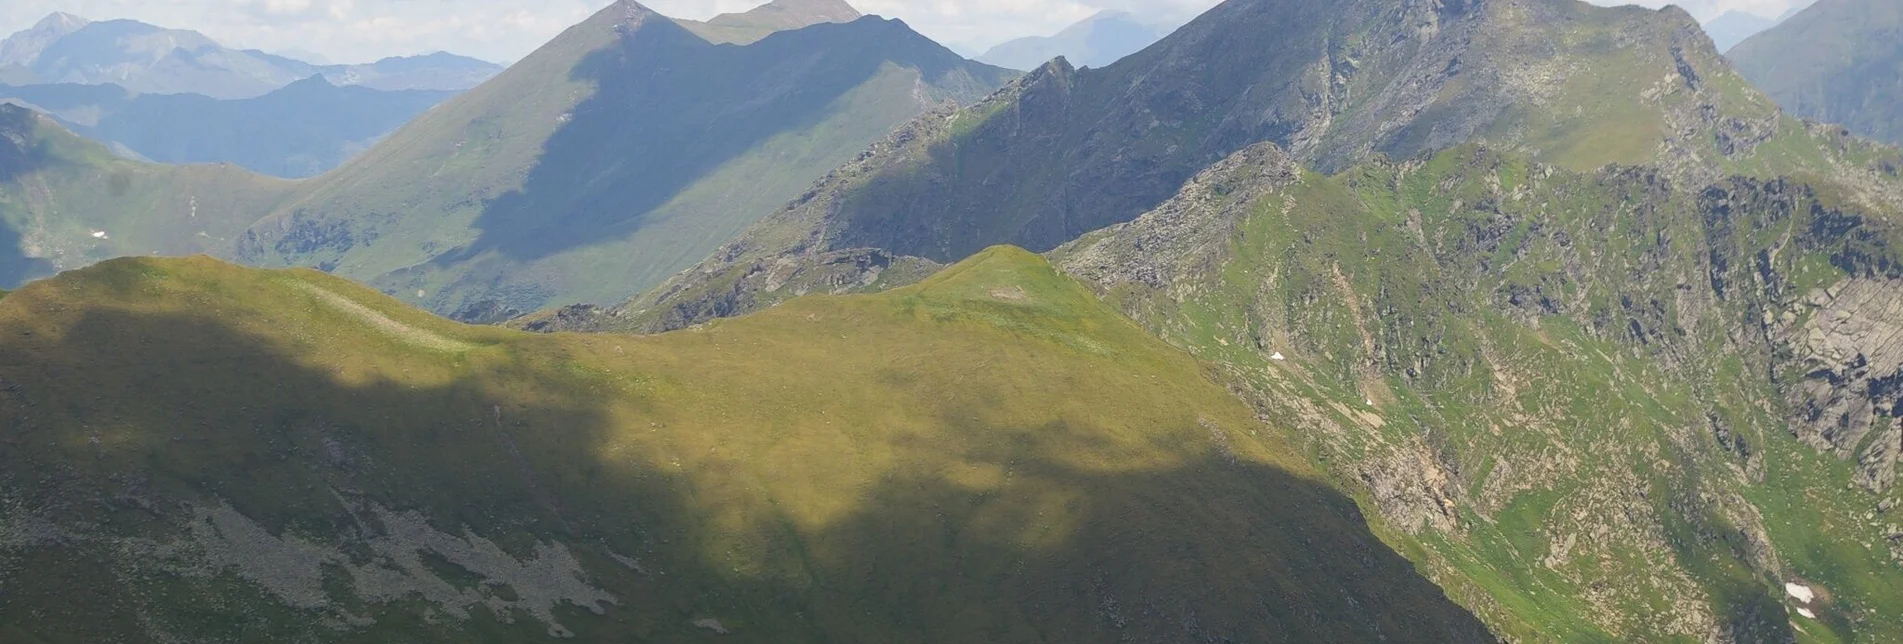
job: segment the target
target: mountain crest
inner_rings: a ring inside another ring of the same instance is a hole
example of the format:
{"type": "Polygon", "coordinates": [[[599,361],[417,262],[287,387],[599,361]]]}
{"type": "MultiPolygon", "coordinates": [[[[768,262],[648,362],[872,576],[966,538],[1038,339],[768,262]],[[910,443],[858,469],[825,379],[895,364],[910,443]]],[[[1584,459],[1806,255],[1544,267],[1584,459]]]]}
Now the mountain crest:
{"type": "Polygon", "coordinates": [[[864,15],[844,0],[775,0],[743,13],[727,13],[719,15],[709,20],[709,24],[728,24],[759,20],[770,20],[788,24],[816,24],[822,22],[850,22],[864,15]]]}
{"type": "Polygon", "coordinates": [[[677,20],[680,24],[704,39],[715,43],[750,44],[776,32],[795,30],[824,23],[849,23],[864,15],[842,0],[776,0],[742,13],[724,13],[705,21],[677,20]]]}
{"type": "Polygon", "coordinates": [[[64,30],[68,31],[79,28],[91,23],[89,19],[63,12],[54,12],[35,24],[35,29],[64,30]]]}

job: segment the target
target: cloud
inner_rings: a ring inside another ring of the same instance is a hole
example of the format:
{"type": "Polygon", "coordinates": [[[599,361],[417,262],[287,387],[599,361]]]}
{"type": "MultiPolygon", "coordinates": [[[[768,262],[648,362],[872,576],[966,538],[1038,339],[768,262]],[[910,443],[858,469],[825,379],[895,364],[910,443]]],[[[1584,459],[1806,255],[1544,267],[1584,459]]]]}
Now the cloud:
{"type": "MultiPolygon", "coordinates": [[[[339,61],[365,61],[383,57],[445,50],[500,61],[516,61],[560,32],[608,4],[610,0],[6,0],[0,3],[0,30],[22,30],[50,12],[63,11],[94,19],[129,18],[169,27],[201,31],[227,45],[276,51],[309,50],[339,61]]],[[[947,44],[977,50],[1018,36],[1051,34],[1102,9],[1126,10],[1156,23],[1180,24],[1216,4],[1218,0],[852,0],[863,12],[902,19],[924,34],[947,44]]],[[[670,16],[703,19],[722,12],[745,11],[763,0],[647,0],[649,6],[670,16]]],[[[1679,4],[1706,20],[1732,8],[1773,16],[1807,0],[1680,0],[1679,4]]],[[[1637,0],[1640,5],[1661,6],[1666,0],[1637,0]]],[[[1622,4],[1621,0],[1592,0],[1599,4],[1622,4]]]]}

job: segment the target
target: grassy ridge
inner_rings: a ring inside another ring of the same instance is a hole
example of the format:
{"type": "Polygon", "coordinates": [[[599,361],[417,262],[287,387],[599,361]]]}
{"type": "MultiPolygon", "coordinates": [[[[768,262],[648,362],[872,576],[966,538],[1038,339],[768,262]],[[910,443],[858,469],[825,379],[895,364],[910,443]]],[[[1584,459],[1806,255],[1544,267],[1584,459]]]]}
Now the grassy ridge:
{"type": "Polygon", "coordinates": [[[1194,360],[1151,337],[1028,252],[1000,247],[915,286],[876,296],[802,298],[759,315],[659,337],[535,335],[448,323],[344,281],[308,271],[261,272],[207,260],[118,260],[28,286],[0,303],[0,631],[52,640],[261,637],[274,641],[523,641],[558,627],[586,641],[1139,641],[1484,640],[1485,631],[1373,535],[1352,502],[1327,487],[1194,360]],[[570,552],[583,574],[515,574],[497,560],[539,570],[570,552]],[[466,621],[427,589],[466,591],[466,621]],[[456,544],[494,544],[501,554],[465,558],[456,544]],[[219,544],[248,555],[219,565],[219,544]],[[556,588],[569,599],[539,605],[556,588]]]}

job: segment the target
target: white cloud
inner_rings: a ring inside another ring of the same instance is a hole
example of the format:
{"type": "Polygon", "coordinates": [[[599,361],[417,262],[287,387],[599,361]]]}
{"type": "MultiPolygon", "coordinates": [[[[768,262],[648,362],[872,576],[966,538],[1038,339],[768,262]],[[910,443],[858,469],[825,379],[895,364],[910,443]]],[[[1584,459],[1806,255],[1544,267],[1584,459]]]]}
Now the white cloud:
{"type": "MultiPolygon", "coordinates": [[[[164,26],[201,31],[227,45],[276,51],[308,50],[337,61],[358,62],[388,56],[446,50],[500,61],[517,60],[567,27],[609,4],[609,0],[6,0],[0,3],[0,31],[9,32],[27,27],[50,12],[63,11],[94,19],[131,18],[164,26]]],[[[1049,34],[1103,9],[1124,9],[1159,23],[1180,23],[1216,4],[1218,0],[851,0],[864,12],[903,19],[919,31],[945,43],[976,50],[1019,36],[1049,34]]],[[[649,7],[672,16],[701,19],[726,11],[742,11],[764,0],[648,0],[649,7]]],[[[1704,20],[1734,8],[1774,16],[1805,0],[1684,0],[1680,3],[1704,20]]],[[[1640,5],[1661,6],[1665,0],[1637,0],[1640,5]]],[[[1621,4],[1625,0],[1592,0],[1600,4],[1621,4]]]]}

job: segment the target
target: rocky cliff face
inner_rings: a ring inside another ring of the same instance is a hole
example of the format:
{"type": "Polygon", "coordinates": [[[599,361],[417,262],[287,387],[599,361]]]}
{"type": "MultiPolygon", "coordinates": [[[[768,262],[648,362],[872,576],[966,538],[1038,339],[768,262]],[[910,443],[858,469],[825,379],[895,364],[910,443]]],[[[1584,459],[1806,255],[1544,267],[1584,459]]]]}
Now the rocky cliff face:
{"type": "Polygon", "coordinates": [[[1809,446],[1857,463],[1857,483],[1881,494],[1895,485],[1899,444],[1903,437],[1898,426],[1899,383],[1903,383],[1903,284],[1892,280],[1855,278],[1817,291],[1795,311],[1787,311],[1781,321],[1804,319],[1801,323],[1788,322],[1776,331],[1790,348],[1793,365],[1806,375],[1790,392],[1797,438],[1809,446]]]}

